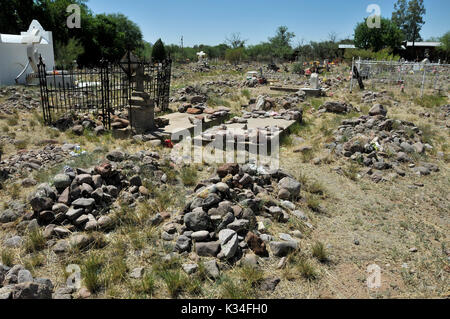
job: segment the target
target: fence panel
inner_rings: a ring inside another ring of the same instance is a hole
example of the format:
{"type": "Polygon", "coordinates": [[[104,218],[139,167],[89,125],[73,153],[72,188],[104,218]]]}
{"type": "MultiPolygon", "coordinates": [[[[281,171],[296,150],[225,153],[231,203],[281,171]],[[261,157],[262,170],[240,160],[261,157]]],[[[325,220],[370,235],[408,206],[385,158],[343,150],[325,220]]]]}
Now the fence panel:
{"type": "Polygon", "coordinates": [[[444,93],[449,91],[450,75],[450,64],[425,63],[409,62],[383,61],[356,60],[355,64],[364,83],[367,89],[377,89],[387,88],[396,89],[414,95],[418,95],[444,93]]]}
{"type": "MultiPolygon", "coordinates": [[[[43,116],[46,124],[51,125],[57,116],[72,112],[87,112],[102,118],[103,126],[110,128],[112,114],[117,111],[122,111],[126,109],[132,92],[136,86],[133,76],[128,75],[118,64],[101,61],[97,67],[91,69],[57,70],[47,71],[41,58],[38,68],[43,116]]],[[[137,62],[143,65],[145,71],[144,90],[154,99],[159,111],[165,112],[168,108],[169,103],[171,68],[171,59],[157,65],[149,62],[137,62]]]]}

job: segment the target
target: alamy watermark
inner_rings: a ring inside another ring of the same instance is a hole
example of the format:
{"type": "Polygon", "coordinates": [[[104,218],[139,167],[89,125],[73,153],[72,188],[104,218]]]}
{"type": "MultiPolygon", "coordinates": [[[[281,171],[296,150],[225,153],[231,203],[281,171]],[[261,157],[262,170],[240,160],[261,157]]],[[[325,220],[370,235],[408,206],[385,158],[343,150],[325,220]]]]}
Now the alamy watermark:
{"type": "Polygon", "coordinates": [[[377,289],[381,288],[381,267],[376,264],[372,264],[367,267],[367,274],[368,272],[367,281],[367,285],[369,289],[377,289]]]}
{"type": "Polygon", "coordinates": [[[381,28],[381,9],[379,5],[375,4],[369,4],[366,10],[367,13],[371,13],[371,15],[366,19],[366,23],[369,29],[377,28],[381,28]]]}
{"type": "Polygon", "coordinates": [[[212,164],[235,163],[241,164],[252,163],[259,167],[264,166],[273,169],[279,169],[280,137],[282,130],[277,127],[270,127],[262,129],[255,128],[243,129],[238,128],[232,129],[223,129],[212,132],[207,131],[203,132],[202,127],[203,124],[199,121],[194,128],[194,133],[192,138],[190,130],[183,130],[172,135],[172,141],[181,141],[173,147],[172,153],[172,157],[185,164],[200,164],[205,163],[212,164]]]}
{"type": "Polygon", "coordinates": [[[77,29],[81,28],[81,10],[79,5],[75,4],[70,4],[66,9],[67,14],[68,13],[72,13],[67,17],[67,27],[70,29],[79,28],[77,29]]]}
{"type": "Polygon", "coordinates": [[[70,288],[77,289],[77,290],[81,288],[81,270],[79,266],[75,264],[71,264],[66,267],[66,273],[70,274],[67,279],[66,282],[66,286],[70,288]]]}

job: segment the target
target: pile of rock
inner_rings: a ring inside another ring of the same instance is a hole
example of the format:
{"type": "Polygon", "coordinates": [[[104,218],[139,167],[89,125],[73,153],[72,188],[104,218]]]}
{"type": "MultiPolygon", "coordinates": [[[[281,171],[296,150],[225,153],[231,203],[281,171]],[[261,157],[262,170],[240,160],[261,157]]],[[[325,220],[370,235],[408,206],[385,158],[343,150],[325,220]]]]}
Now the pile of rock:
{"type": "Polygon", "coordinates": [[[270,110],[276,107],[276,103],[275,99],[270,97],[266,95],[260,95],[255,99],[257,100],[251,100],[249,106],[251,110],[258,110],[256,111],[265,110],[270,110]]]}
{"type": "MultiPolygon", "coordinates": [[[[30,172],[53,166],[64,161],[69,155],[70,150],[68,143],[61,146],[52,144],[49,144],[41,149],[31,150],[24,150],[20,151],[16,154],[4,159],[0,162],[0,181],[5,180],[13,176],[18,177],[25,175],[29,175],[30,172]]],[[[28,178],[23,185],[27,187],[33,185],[30,178],[28,178]]]]}
{"type": "Polygon", "coordinates": [[[52,126],[56,128],[61,131],[65,131],[69,129],[76,135],[81,136],[84,132],[85,129],[93,130],[97,135],[101,135],[105,132],[105,128],[104,128],[100,118],[94,121],[89,115],[84,115],[73,113],[68,113],[61,116],[56,120],[52,122],[52,126]]]}
{"type": "Polygon", "coordinates": [[[384,97],[387,92],[387,91],[380,92],[376,92],[368,91],[363,94],[361,99],[363,103],[373,103],[377,101],[377,99],[384,97]]]}
{"type": "Polygon", "coordinates": [[[173,98],[172,101],[175,102],[187,102],[194,105],[197,104],[205,103],[206,102],[208,98],[207,94],[207,90],[208,89],[200,87],[188,86],[186,87],[181,89],[176,92],[176,96],[178,96],[177,98],[173,98]]]}
{"type": "Polygon", "coordinates": [[[52,299],[52,295],[54,287],[51,280],[43,278],[33,278],[31,272],[26,269],[21,265],[17,265],[10,267],[0,264],[0,300],[11,299],[52,299]]]}
{"type": "Polygon", "coordinates": [[[96,167],[92,170],[75,169],[77,170],[66,169],[65,173],[56,175],[53,179],[53,187],[48,184],[40,184],[37,189],[30,197],[30,201],[33,211],[26,219],[31,220],[36,219],[39,225],[53,225],[51,232],[59,232],[56,226],[59,225],[66,226],[60,229],[68,234],[77,229],[89,231],[100,229],[104,229],[110,226],[111,219],[105,215],[108,211],[108,207],[114,202],[122,188],[128,186],[120,172],[112,168],[111,164],[106,163],[96,167]]]}
{"type": "Polygon", "coordinates": [[[272,255],[282,257],[297,249],[299,241],[284,233],[280,241],[275,241],[273,237],[266,233],[265,224],[275,222],[287,222],[291,217],[303,215],[300,211],[296,211],[294,201],[298,199],[300,195],[301,184],[291,176],[279,170],[270,170],[250,165],[226,164],[217,169],[217,174],[208,179],[201,182],[196,186],[194,195],[187,202],[184,210],[179,217],[163,226],[162,238],[166,241],[175,241],[174,251],[185,255],[193,251],[197,256],[206,257],[215,257],[232,262],[238,261],[246,254],[255,254],[261,257],[269,257],[269,248],[272,255]]]}
{"type": "MultiPolygon", "coordinates": [[[[289,120],[293,120],[297,121],[301,123],[302,122],[303,110],[300,108],[294,108],[292,109],[283,109],[278,112],[272,111],[270,112],[254,110],[251,112],[243,112],[242,118],[245,120],[252,118],[269,118],[289,120]]],[[[245,122],[238,117],[235,117],[231,120],[235,123],[243,123],[245,122]]]]}
{"type": "Polygon", "coordinates": [[[366,173],[372,176],[373,181],[379,181],[385,178],[383,177],[382,170],[394,169],[394,175],[404,176],[406,173],[399,167],[403,163],[408,163],[410,170],[414,173],[421,175],[428,175],[432,172],[440,169],[434,164],[420,162],[419,165],[414,164],[414,158],[413,154],[423,154],[432,149],[431,145],[422,142],[422,131],[412,123],[404,121],[390,119],[386,116],[388,111],[381,105],[377,104],[369,111],[369,115],[356,118],[343,120],[341,126],[334,132],[335,142],[326,146],[333,149],[335,153],[349,158],[369,168],[366,173]]]}
{"type": "MultiPolygon", "coordinates": [[[[68,234],[72,231],[79,230],[91,231],[96,230],[106,230],[112,226],[112,220],[108,215],[111,204],[119,197],[124,203],[131,205],[139,198],[148,195],[148,190],[143,186],[143,182],[138,174],[134,175],[128,179],[119,167],[114,168],[111,163],[106,162],[91,169],[75,169],[67,168],[64,173],[56,175],[53,179],[53,187],[49,184],[41,184],[30,197],[30,201],[33,211],[27,215],[25,223],[35,219],[39,225],[47,226],[45,233],[51,238],[56,232],[59,237],[63,233],[68,234]],[[65,227],[57,227],[59,225],[65,227]]],[[[158,168],[159,154],[142,152],[132,157],[138,160],[144,160],[143,165],[156,169],[158,168]]],[[[132,165],[127,160],[129,156],[119,151],[112,151],[106,157],[110,162],[123,162],[123,166],[132,165]]]]}
{"type": "Polygon", "coordinates": [[[360,111],[351,105],[345,102],[339,101],[327,101],[321,106],[320,106],[318,111],[321,113],[327,112],[340,114],[351,113],[349,112],[360,111]]]}
{"type": "Polygon", "coordinates": [[[231,87],[235,87],[239,85],[239,84],[237,81],[233,80],[227,80],[229,79],[225,80],[219,81],[221,80],[215,81],[210,81],[203,83],[207,86],[211,86],[215,87],[220,86],[231,87]]]}
{"type": "Polygon", "coordinates": [[[17,110],[29,110],[40,107],[40,98],[39,91],[34,90],[24,87],[9,86],[0,89],[0,99],[7,98],[3,103],[0,103],[0,112],[8,114],[11,114],[17,110]]]}

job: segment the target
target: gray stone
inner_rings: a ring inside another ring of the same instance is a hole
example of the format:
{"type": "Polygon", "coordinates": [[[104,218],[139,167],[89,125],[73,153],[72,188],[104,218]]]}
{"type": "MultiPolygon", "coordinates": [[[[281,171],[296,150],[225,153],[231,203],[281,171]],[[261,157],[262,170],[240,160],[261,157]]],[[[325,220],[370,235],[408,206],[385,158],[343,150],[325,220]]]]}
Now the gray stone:
{"type": "Polygon", "coordinates": [[[303,212],[299,210],[296,210],[292,212],[293,215],[298,218],[302,220],[307,221],[308,219],[304,212],[303,212]]]}
{"type": "Polygon", "coordinates": [[[295,210],[295,206],[292,202],[285,200],[286,201],[282,201],[281,204],[282,207],[290,210],[295,210]]]}
{"type": "Polygon", "coordinates": [[[145,270],[143,267],[139,267],[134,269],[130,272],[130,277],[135,279],[139,279],[142,278],[143,274],[144,274],[145,270]]]}
{"type": "Polygon", "coordinates": [[[222,193],[228,193],[229,191],[229,186],[226,184],[222,182],[220,182],[215,185],[217,190],[222,193]]]}
{"type": "Polygon", "coordinates": [[[112,228],[114,223],[111,217],[107,216],[102,216],[98,219],[97,223],[99,228],[103,230],[108,230],[112,228]]]}
{"type": "Polygon", "coordinates": [[[23,242],[22,238],[19,236],[14,236],[4,241],[4,246],[10,248],[16,248],[21,246],[23,242]]]}
{"type": "Polygon", "coordinates": [[[386,116],[387,114],[387,109],[383,106],[380,104],[375,104],[369,111],[369,115],[371,116],[375,116],[379,115],[386,116]]]}
{"type": "Polygon", "coordinates": [[[125,154],[123,152],[119,151],[113,151],[109,153],[106,156],[107,159],[113,162],[121,162],[125,160],[125,154]]]}
{"type": "Polygon", "coordinates": [[[54,185],[58,191],[62,191],[69,186],[70,186],[72,181],[70,177],[66,174],[59,174],[55,176],[53,180],[54,185]]]}
{"type": "Polygon", "coordinates": [[[176,250],[181,253],[190,251],[191,247],[191,240],[189,237],[182,235],[178,237],[175,247],[175,251],[176,250]]]}
{"type": "Polygon", "coordinates": [[[281,279],[279,278],[267,278],[263,280],[260,285],[260,289],[263,291],[273,292],[276,288],[279,283],[280,283],[281,279]]]}
{"type": "Polygon", "coordinates": [[[251,254],[247,254],[242,258],[241,262],[240,260],[241,265],[246,266],[257,267],[259,264],[258,260],[258,256],[256,254],[250,253],[251,254]]]}
{"type": "Polygon", "coordinates": [[[71,207],[67,212],[65,215],[69,220],[73,221],[77,219],[79,217],[84,213],[84,209],[82,208],[75,209],[71,207]]]}
{"type": "Polygon", "coordinates": [[[95,199],[91,198],[80,198],[76,200],[71,204],[77,209],[78,208],[82,208],[86,210],[91,211],[95,204],[95,199]]]}
{"type": "Polygon", "coordinates": [[[272,241],[269,244],[271,251],[275,256],[280,257],[284,257],[286,256],[290,253],[296,250],[298,246],[297,242],[293,241],[280,242],[272,241]]]}
{"type": "Polygon", "coordinates": [[[249,221],[244,219],[236,219],[231,223],[227,225],[227,228],[233,230],[238,233],[248,230],[249,225],[249,221]]]}
{"type": "Polygon", "coordinates": [[[83,249],[90,245],[92,241],[92,240],[88,235],[82,234],[74,234],[76,235],[72,235],[70,239],[70,244],[71,246],[79,249],[83,249]]]}
{"type": "Polygon", "coordinates": [[[14,299],[52,299],[52,293],[51,289],[47,286],[34,282],[26,282],[24,283],[18,284],[14,286],[12,294],[14,299]]]}
{"type": "Polygon", "coordinates": [[[205,257],[216,257],[219,252],[220,248],[220,242],[201,242],[195,244],[195,250],[197,254],[197,255],[205,257]]]}
{"type": "Polygon", "coordinates": [[[6,210],[0,213],[0,223],[7,223],[16,221],[19,217],[20,219],[20,215],[18,212],[14,211],[11,209],[6,209],[6,210]]]}
{"type": "Polygon", "coordinates": [[[9,286],[1,287],[0,290],[0,300],[3,300],[12,299],[13,286],[11,285],[7,285],[9,286]]]}
{"type": "Polygon", "coordinates": [[[279,237],[280,239],[284,241],[294,241],[292,237],[289,234],[281,233],[280,232],[279,237]]]}
{"type": "Polygon", "coordinates": [[[208,231],[198,231],[191,234],[192,241],[193,240],[197,241],[195,242],[200,242],[205,241],[210,238],[209,233],[208,231]]]}
{"type": "Polygon", "coordinates": [[[70,235],[71,232],[67,229],[68,228],[58,226],[53,229],[53,231],[57,237],[62,238],[64,238],[70,235]]]}
{"type": "Polygon", "coordinates": [[[66,214],[69,209],[70,208],[66,205],[61,203],[56,203],[58,204],[53,205],[52,210],[55,214],[66,214]]]}
{"type": "Polygon", "coordinates": [[[23,269],[19,271],[17,276],[18,280],[18,283],[32,282],[33,280],[33,276],[32,278],[31,272],[25,269],[23,269]]]}
{"type": "Polygon", "coordinates": [[[211,279],[217,279],[220,275],[219,269],[215,260],[212,260],[204,262],[204,265],[206,273],[211,279]]]}
{"type": "Polygon", "coordinates": [[[299,197],[301,188],[301,184],[297,181],[294,179],[289,177],[285,177],[279,181],[278,186],[281,189],[286,189],[291,195],[291,197],[295,198],[299,197]]]}
{"type": "Polygon", "coordinates": [[[189,213],[184,216],[184,222],[185,224],[190,230],[195,231],[207,230],[211,230],[212,226],[211,220],[207,213],[203,211],[199,212],[193,212],[189,213]]]}
{"type": "Polygon", "coordinates": [[[219,240],[221,244],[221,252],[226,259],[232,258],[236,254],[239,242],[238,238],[238,234],[234,231],[230,229],[224,229],[219,232],[219,240]]]}
{"type": "Polygon", "coordinates": [[[64,239],[60,240],[52,247],[52,251],[56,254],[61,254],[66,252],[69,251],[70,247],[70,245],[67,240],[62,240],[64,239]]]}
{"type": "Polygon", "coordinates": [[[183,264],[182,267],[186,274],[190,275],[194,273],[198,270],[198,265],[196,264],[183,264]]]}

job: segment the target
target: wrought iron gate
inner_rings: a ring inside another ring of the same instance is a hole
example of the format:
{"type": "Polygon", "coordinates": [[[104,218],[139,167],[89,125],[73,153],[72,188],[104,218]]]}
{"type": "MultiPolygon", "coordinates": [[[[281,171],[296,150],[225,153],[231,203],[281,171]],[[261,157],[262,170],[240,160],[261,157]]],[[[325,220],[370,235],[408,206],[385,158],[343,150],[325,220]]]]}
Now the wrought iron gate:
{"type": "Polygon", "coordinates": [[[77,113],[86,112],[100,117],[105,128],[110,128],[112,113],[126,109],[132,91],[136,86],[132,72],[125,72],[132,69],[131,64],[142,66],[145,74],[144,89],[154,100],[158,111],[163,112],[168,109],[170,92],[171,70],[172,61],[169,59],[159,63],[140,61],[135,62],[127,61],[128,65],[124,68],[124,63],[112,63],[102,60],[96,68],[86,69],[60,70],[47,71],[41,57],[38,67],[38,73],[40,88],[43,117],[46,124],[51,125],[58,116],[73,112],[77,113]]]}

